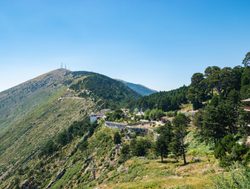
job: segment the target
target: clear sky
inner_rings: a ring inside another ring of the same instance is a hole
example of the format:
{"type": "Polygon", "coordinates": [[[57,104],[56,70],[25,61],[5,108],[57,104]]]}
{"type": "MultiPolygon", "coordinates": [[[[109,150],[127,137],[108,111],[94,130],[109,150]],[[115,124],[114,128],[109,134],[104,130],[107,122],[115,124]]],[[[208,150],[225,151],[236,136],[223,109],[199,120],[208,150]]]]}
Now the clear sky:
{"type": "Polygon", "coordinates": [[[128,81],[142,84],[157,90],[168,90],[190,83],[190,78],[194,72],[202,72],[208,65],[229,66],[235,66],[240,64],[246,52],[250,50],[250,0],[98,0],[0,0],[0,91],[11,87],[38,75],[60,67],[61,61],[72,70],[83,70],[92,71],[128,81]]]}

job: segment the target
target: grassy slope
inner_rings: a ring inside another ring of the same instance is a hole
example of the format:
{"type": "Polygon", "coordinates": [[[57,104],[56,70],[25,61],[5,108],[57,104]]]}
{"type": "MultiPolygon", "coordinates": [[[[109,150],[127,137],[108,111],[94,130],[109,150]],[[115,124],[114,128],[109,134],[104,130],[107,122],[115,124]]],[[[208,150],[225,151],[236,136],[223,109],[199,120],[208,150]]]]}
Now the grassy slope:
{"type": "Polygon", "coordinates": [[[64,84],[65,81],[69,79],[73,79],[66,70],[55,70],[8,90],[0,93],[0,143],[0,177],[11,171],[13,166],[16,169],[30,159],[32,155],[36,153],[43,144],[50,138],[56,135],[61,130],[66,128],[74,121],[79,119],[92,111],[94,104],[90,98],[65,98],[59,101],[58,99],[67,95],[70,93],[74,96],[73,92],[69,92],[64,84]]]}
{"type": "Polygon", "coordinates": [[[92,188],[96,187],[106,189],[125,189],[132,188],[136,189],[151,188],[192,188],[197,189],[210,187],[212,183],[212,177],[221,171],[218,167],[216,162],[208,148],[203,144],[198,144],[193,137],[193,133],[188,137],[193,141],[188,151],[188,159],[191,163],[192,157],[200,157],[201,162],[188,164],[187,166],[182,166],[182,162],[176,162],[172,159],[168,159],[166,163],[161,163],[159,159],[153,159],[134,157],[121,165],[117,164],[117,160],[111,161],[112,157],[111,153],[114,146],[112,143],[113,130],[102,127],[89,139],[90,146],[88,147],[93,150],[89,153],[94,157],[97,167],[97,178],[95,181],[91,181],[91,172],[87,172],[83,169],[84,165],[85,153],[78,151],[75,155],[71,157],[71,162],[75,162],[66,172],[65,174],[52,188],[56,189],[61,187],[66,188],[92,188]]]}
{"type": "Polygon", "coordinates": [[[70,125],[73,121],[78,120],[86,114],[80,113],[81,110],[87,111],[91,111],[91,107],[94,105],[90,101],[82,99],[71,99],[69,98],[62,101],[58,101],[58,99],[65,91],[65,89],[61,89],[56,93],[46,102],[42,104],[36,108],[30,113],[22,118],[22,119],[12,123],[11,129],[5,134],[1,142],[2,148],[7,148],[4,152],[0,157],[0,165],[7,165],[11,164],[13,165],[18,162],[22,162],[34,152],[36,152],[40,148],[42,144],[62,130],[70,125]]]}
{"type": "MultiPolygon", "coordinates": [[[[57,70],[46,74],[45,74],[0,94],[0,172],[0,180],[7,178],[0,186],[6,188],[11,187],[10,183],[17,178],[21,181],[31,177],[26,174],[32,174],[32,170],[36,170],[35,165],[42,161],[45,166],[58,166],[58,169],[49,169],[49,174],[45,178],[43,185],[44,187],[51,180],[52,176],[55,176],[58,170],[64,166],[65,160],[63,164],[59,164],[45,160],[39,160],[36,155],[38,154],[40,148],[51,138],[57,136],[60,131],[70,126],[72,122],[79,120],[88,115],[97,108],[96,103],[100,99],[93,99],[92,95],[95,95],[102,100],[102,91],[108,91],[112,97],[112,90],[117,90],[114,99],[118,98],[122,101],[139,96],[121,83],[104,76],[87,72],[71,73],[65,70],[57,70]],[[81,91],[67,90],[71,83],[76,83],[80,80],[86,80],[87,84],[82,90],[92,90],[90,96],[78,97],[81,91]],[[24,175],[15,176],[19,174],[17,170],[23,170],[24,175]],[[97,87],[99,83],[102,83],[101,88],[97,87]],[[108,81],[109,84],[103,81],[108,81]]],[[[70,155],[66,153],[62,153],[62,160],[70,155]]],[[[69,152],[75,147],[67,147],[69,152]]],[[[41,174],[37,174],[41,181],[42,179],[41,174]]],[[[55,158],[56,163],[59,158],[55,158]]]]}
{"type": "MultiPolygon", "coordinates": [[[[191,143],[190,147],[188,150],[188,161],[191,162],[193,157],[199,157],[202,162],[192,163],[182,167],[182,162],[176,162],[172,159],[168,159],[166,163],[161,163],[159,159],[155,159],[135,157],[129,160],[123,164],[119,166],[115,153],[113,141],[113,135],[115,131],[99,125],[99,127],[91,138],[88,139],[89,146],[87,150],[83,152],[79,150],[75,151],[75,147],[80,140],[80,138],[76,138],[73,142],[66,146],[55,155],[46,159],[42,159],[36,158],[27,163],[28,170],[25,174],[20,176],[22,181],[28,178],[28,174],[33,176],[42,183],[42,188],[45,188],[56,176],[60,170],[65,169],[66,171],[63,177],[56,182],[52,187],[54,189],[61,188],[92,188],[97,187],[101,189],[112,188],[122,189],[132,188],[136,189],[145,188],[192,188],[196,189],[205,188],[210,188],[213,176],[221,171],[218,167],[217,163],[212,155],[210,150],[203,144],[198,143],[194,137],[193,131],[189,134],[188,139],[191,143]],[[95,164],[97,180],[92,180],[92,169],[94,164],[95,164]],[[91,157],[93,159],[89,162],[85,161],[91,157]],[[35,170],[36,174],[31,170],[35,170]]],[[[0,187],[6,187],[10,183],[15,181],[15,175],[3,183],[0,187]]]]}
{"type": "Polygon", "coordinates": [[[155,159],[141,158],[135,157],[126,162],[125,164],[120,167],[122,169],[117,169],[108,174],[111,176],[107,179],[107,182],[101,184],[100,188],[128,189],[159,188],[192,188],[196,189],[205,188],[211,188],[212,180],[215,174],[221,172],[217,162],[212,154],[212,152],[205,144],[198,141],[194,136],[195,130],[191,128],[190,134],[186,137],[189,144],[188,153],[187,151],[189,164],[185,166],[182,166],[182,162],[177,162],[173,159],[167,159],[165,163],[161,163],[159,159],[155,159]],[[192,162],[192,158],[197,157],[202,161],[196,163],[192,162]]]}
{"type": "Polygon", "coordinates": [[[34,79],[28,81],[10,89],[0,93],[0,138],[8,128],[7,128],[12,122],[21,118],[26,114],[30,112],[38,105],[48,100],[49,97],[54,94],[55,90],[57,90],[62,87],[62,83],[67,76],[68,70],[59,69],[61,70],[56,70],[40,76],[34,79]]]}

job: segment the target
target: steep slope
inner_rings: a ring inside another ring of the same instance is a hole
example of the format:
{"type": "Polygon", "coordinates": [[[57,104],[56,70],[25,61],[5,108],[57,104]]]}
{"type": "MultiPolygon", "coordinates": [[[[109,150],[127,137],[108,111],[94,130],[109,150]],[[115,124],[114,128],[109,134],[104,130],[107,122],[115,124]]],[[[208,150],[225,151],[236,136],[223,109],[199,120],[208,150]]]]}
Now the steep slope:
{"type": "MultiPolygon", "coordinates": [[[[203,188],[211,188],[212,181],[211,177],[220,172],[210,150],[199,143],[188,149],[188,158],[190,162],[192,161],[193,153],[205,153],[201,161],[192,163],[184,167],[181,162],[177,162],[173,159],[168,159],[169,162],[161,163],[159,159],[151,155],[147,157],[133,157],[127,161],[120,161],[122,148],[126,145],[128,141],[124,140],[121,146],[114,144],[114,135],[117,131],[106,127],[100,123],[94,130],[93,134],[87,136],[85,132],[82,137],[76,137],[69,143],[47,157],[36,157],[27,162],[25,166],[21,167],[10,177],[0,184],[0,188],[13,188],[16,186],[29,186],[29,188],[50,188],[54,189],[61,188],[147,188],[192,188],[196,189],[203,188]],[[84,147],[78,147],[82,144],[85,144],[84,147]]],[[[194,144],[198,141],[190,135],[190,139],[194,144]]],[[[148,135],[148,137],[153,141],[152,136],[148,135]]]]}
{"type": "Polygon", "coordinates": [[[118,80],[122,82],[131,89],[138,93],[139,94],[143,96],[146,96],[156,93],[157,91],[144,86],[139,84],[136,84],[124,81],[122,80],[118,80]]]}
{"type": "Polygon", "coordinates": [[[2,129],[10,123],[13,119],[17,119],[25,113],[29,112],[32,108],[36,106],[40,103],[46,101],[49,97],[49,96],[62,87],[63,82],[69,73],[69,71],[63,69],[59,69],[46,74],[40,76],[32,80],[26,82],[15,87],[0,93],[0,128],[2,129]]]}
{"type": "Polygon", "coordinates": [[[56,136],[62,131],[70,126],[75,121],[82,120],[92,112],[102,108],[121,104],[127,101],[131,98],[137,98],[140,96],[120,82],[99,74],[88,72],[73,72],[63,69],[59,69],[45,74],[6,91],[0,93],[0,180],[4,178],[10,173],[18,169],[23,166],[34,157],[38,155],[41,148],[48,140],[56,136]]]}

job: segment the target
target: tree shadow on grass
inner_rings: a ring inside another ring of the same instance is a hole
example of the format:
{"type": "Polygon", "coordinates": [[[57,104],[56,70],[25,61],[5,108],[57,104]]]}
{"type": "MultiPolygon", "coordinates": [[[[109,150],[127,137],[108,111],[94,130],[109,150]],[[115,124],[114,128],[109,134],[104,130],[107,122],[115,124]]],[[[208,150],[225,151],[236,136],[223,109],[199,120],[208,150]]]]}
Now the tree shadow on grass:
{"type": "Polygon", "coordinates": [[[162,161],[161,160],[157,160],[157,162],[163,164],[174,163],[174,164],[179,162],[179,161],[171,159],[167,159],[162,161]]]}

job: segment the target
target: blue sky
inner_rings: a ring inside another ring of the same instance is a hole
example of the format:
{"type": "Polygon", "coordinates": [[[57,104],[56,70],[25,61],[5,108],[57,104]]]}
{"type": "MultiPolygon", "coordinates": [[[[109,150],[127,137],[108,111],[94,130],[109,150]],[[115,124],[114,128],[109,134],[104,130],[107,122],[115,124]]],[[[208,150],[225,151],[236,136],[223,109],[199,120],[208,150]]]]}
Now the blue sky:
{"type": "Polygon", "coordinates": [[[111,77],[142,84],[158,90],[168,90],[190,83],[190,78],[194,72],[202,72],[208,65],[229,66],[235,66],[240,64],[246,52],[250,50],[250,21],[250,1],[246,0],[136,0],[42,0],[1,0],[0,5],[0,91],[11,87],[38,75],[60,67],[61,61],[72,70],[86,70],[101,73],[111,77]]]}

